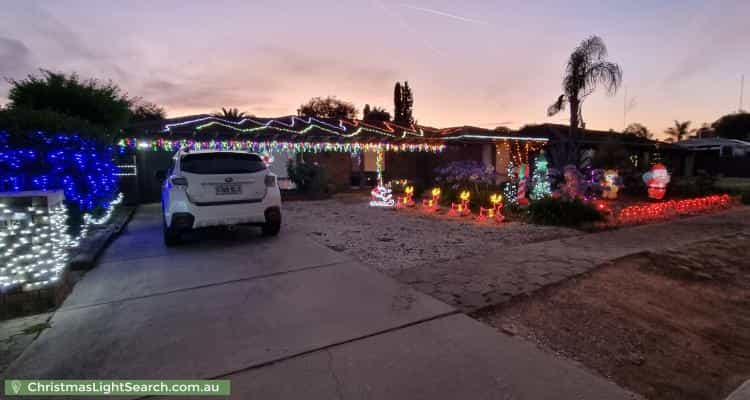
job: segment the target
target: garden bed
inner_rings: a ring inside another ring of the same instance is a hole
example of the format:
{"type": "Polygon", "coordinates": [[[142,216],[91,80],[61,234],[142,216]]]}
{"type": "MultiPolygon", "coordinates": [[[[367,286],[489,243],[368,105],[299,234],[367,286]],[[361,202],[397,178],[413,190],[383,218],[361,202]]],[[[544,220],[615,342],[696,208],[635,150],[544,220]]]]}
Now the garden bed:
{"type": "Polygon", "coordinates": [[[750,234],[745,233],[699,243],[688,247],[659,253],[647,253],[623,258],[592,272],[567,281],[555,287],[547,287],[526,298],[518,298],[503,306],[483,311],[475,316],[505,333],[521,336],[558,355],[574,359],[623,386],[652,399],[696,400],[721,399],[750,376],[750,300],[748,296],[750,289],[750,234]]]}

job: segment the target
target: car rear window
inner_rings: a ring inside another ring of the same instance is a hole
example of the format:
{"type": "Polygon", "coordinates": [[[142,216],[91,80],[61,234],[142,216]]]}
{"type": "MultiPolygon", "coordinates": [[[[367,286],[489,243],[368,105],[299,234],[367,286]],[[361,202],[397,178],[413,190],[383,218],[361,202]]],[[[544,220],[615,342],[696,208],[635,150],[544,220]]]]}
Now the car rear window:
{"type": "Polygon", "coordinates": [[[229,174],[252,173],[264,170],[266,166],[259,156],[252,154],[230,153],[206,153],[202,154],[189,154],[184,156],[181,160],[181,170],[185,172],[199,174],[229,174]]]}

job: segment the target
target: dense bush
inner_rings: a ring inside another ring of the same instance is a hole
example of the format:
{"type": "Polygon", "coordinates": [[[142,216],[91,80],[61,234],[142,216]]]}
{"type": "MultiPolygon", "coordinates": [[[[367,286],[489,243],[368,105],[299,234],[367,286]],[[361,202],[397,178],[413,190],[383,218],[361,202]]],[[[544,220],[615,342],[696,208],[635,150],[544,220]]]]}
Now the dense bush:
{"type": "Polygon", "coordinates": [[[322,167],[316,163],[312,163],[294,162],[290,160],[287,166],[288,176],[295,184],[298,191],[302,193],[319,194],[325,194],[329,193],[329,186],[330,180],[327,171],[322,167]]]}
{"type": "Polygon", "coordinates": [[[36,110],[24,108],[16,108],[14,109],[4,109],[0,110],[0,130],[8,133],[13,136],[25,137],[28,133],[40,132],[79,132],[89,137],[95,137],[102,138],[106,135],[103,128],[92,124],[82,119],[70,116],[49,110],[36,110]]]}
{"type": "Polygon", "coordinates": [[[17,109],[49,110],[86,121],[109,131],[116,131],[122,128],[129,122],[131,115],[130,108],[133,102],[118,86],[111,82],[104,82],[93,79],[84,79],[75,74],[67,74],[41,70],[38,75],[30,75],[26,78],[21,80],[9,80],[11,86],[8,95],[8,109],[17,109]]]}
{"type": "Polygon", "coordinates": [[[548,197],[536,201],[532,201],[529,208],[529,212],[530,218],[533,223],[545,225],[577,226],[586,223],[601,221],[605,218],[595,208],[595,207],[578,199],[571,200],[548,197]]]}
{"type": "Polygon", "coordinates": [[[673,196],[686,197],[697,197],[710,195],[716,192],[715,186],[716,180],[715,178],[703,172],[698,172],[694,177],[673,177],[668,187],[668,194],[673,196]]]}
{"type": "Polygon", "coordinates": [[[106,206],[112,200],[117,189],[117,169],[112,160],[113,153],[111,147],[103,145],[91,139],[84,138],[74,134],[44,134],[40,132],[29,134],[10,134],[0,131],[0,191],[63,190],[69,206],[82,210],[90,210],[106,206]]]}

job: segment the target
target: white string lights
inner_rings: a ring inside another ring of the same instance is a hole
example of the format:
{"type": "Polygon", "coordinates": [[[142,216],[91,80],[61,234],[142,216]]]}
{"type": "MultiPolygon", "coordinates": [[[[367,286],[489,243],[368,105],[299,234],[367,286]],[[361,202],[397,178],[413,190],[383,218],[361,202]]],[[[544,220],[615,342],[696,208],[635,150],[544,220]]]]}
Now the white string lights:
{"type": "Polygon", "coordinates": [[[121,192],[116,199],[110,203],[102,217],[96,218],[89,214],[85,214],[78,235],[74,238],[68,234],[67,208],[62,201],[62,194],[57,197],[48,196],[48,205],[20,207],[0,202],[0,292],[6,292],[20,287],[24,291],[39,289],[55,283],[60,279],[68,263],[71,249],[77,247],[88,234],[90,226],[104,224],[111,218],[114,208],[123,201],[121,192]]]}

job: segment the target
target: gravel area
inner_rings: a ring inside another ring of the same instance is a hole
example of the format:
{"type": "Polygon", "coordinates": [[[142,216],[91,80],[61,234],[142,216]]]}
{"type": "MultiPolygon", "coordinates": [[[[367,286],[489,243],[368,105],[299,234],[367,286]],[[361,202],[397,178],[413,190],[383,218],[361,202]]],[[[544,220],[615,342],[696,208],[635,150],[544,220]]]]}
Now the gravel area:
{"type": "Polygon", "coordinates": [[[284,204],[284,223],[286,229],[306,232],[315,240],[337,251],[341,251],[391,276],[417,266],[443,263],[486,253],[491,250],[529,243],[580,235],[581,231],[565,228],[537,226],[516,222],[478,224],[471,218],[449,217],[441,214],[429,215],[417,209],[396,210],[372,207],[368,205],[369,198],[362,194],[341,194],[329,200],[288,202],[284,204]]]}

